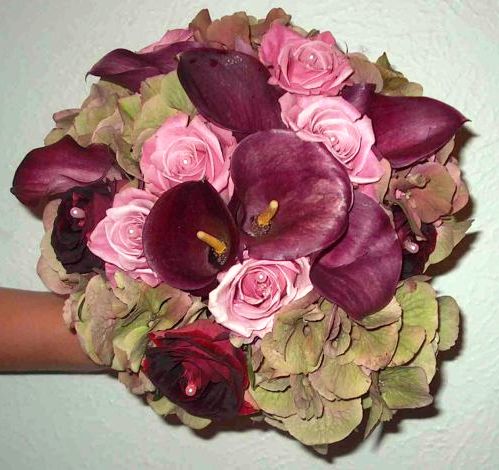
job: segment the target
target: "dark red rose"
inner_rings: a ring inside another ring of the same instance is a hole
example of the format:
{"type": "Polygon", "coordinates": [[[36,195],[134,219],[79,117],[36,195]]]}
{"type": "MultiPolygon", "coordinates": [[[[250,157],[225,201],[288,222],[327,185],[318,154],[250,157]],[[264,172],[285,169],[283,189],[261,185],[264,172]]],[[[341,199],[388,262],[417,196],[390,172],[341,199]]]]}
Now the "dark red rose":
{"type": "Polygon", "coordinates": [[[248,414],[248,407],[244,400],[244,394],[249,384],[245,355],[243,351],[234,347],[229,340],[229,331],[220,325],[206,320],[200,320],[179,329],[150,333],[152,345],[147,348],[143,366],[144,371],[160,393],[192,415],[213,419],[228,419],[240,414],[248,414]]]}
{"type": "Polygon", "coordinates": [[[68,273],[87,273],[97,268],[103,268],[103,261],[91,252],[87,247],[88,238],[99,221],[104,218],[107,209],[111,207],[115,191],[114,184],[99,183],[84,187],[74,187],[63,194],[54,223],[51,242],[57,258],[62,264],[68,273]]]}

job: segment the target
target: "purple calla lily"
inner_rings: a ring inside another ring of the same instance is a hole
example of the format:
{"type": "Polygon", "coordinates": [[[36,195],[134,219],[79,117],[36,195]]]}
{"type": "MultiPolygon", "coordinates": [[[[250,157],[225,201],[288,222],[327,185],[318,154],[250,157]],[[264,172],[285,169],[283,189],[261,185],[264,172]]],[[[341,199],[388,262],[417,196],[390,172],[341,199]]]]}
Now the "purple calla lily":
{"type": "Polygon", "coordinates": [[[86,186],[104,178],[111,168],[115,159],[113,152],[108,146],[101,144],[92,144],[85,148],[80,146],[69,136],[65,136],[56,143],[43,147],[35,149],[28,153],[17,169],[13,181],[11,191],[19,201],[28,206],[35,207],[45,199],[65,192],[71,188],[86,186]]]}
{"type": "Polygon", "coordinates": [[[181,183],[164,193],[156,202],[146,220],[143,231],[144,252],[149,265],[163,281],[174,287],[189,291],[201,289],[215,281],[218,272],[230,266],[238,253],[239,235],[234,221],[227,207],[217,192],[207,181],[181,183]]]}
{"type": "Polygon", "coordinates": [[[337,304],[346,311],[348,315],[357,320],[377,311],[389,303],[393,296],[401,274],[402,256],[400,244],[389,217],[379,204],[369,197],[357,191],[352,209],[350,213],[348,230],[338,243],[323,252],[312,265],[310,277],[316,289],[328,299],[337,304]]]}
{"type": "Polygon", "coordinates": [[[181,55],[178,70],[179,79],[186,92],[194,105],[203,116],[214,123],[238,133],[245,135],[259,131],[280,128],[284,127],[280,115],[280,107],[278,101],[283,92],[276,87],[268,84],[269,72],[256,58],[237,51],[204,48],[185,52],[181,55]]]}
{"type": "Polygon", "coordinates": [[[139,92],[141,84],[145,79],[162,74],[166,74],[175,70],[178,64],[177,55],[183,52],[200,46],[193,41],[184,41],[161,47],[159,47],[155,50],[151,52],[138,53],[125,49],[117,49],[108,53],[93,66],[88,73],[129,89],[134,92],[139,92]]]}
{"type": "Polygon", "coordinates": [[[244,139],[235,150],[232,157],[231,174],[235,187],[236,220],[244,234],[244,241],[251,257],[259,259],[290,260],[309,255],[325,248],[337,240],[346,229],[352,198],[352,190],[348,175],[342,165],[336,161],[321,144],[302,141],[294,132],[285,130],[270,130],[256,133],[244,139]]]}
{"type": "Polygon", "coordinates": [[[402,168],[413,164],[434,154],[444,146],[467,120],[464,116],[451,106],[437,100],[426,97],[413,97],[387,96],[375,93],[373,85],[361,84],[345,88],[342,93],[342,97],[354,105],[362,113],[366,113],[371,120],[376,139],[376,147],[394,168],[402,168]]]}

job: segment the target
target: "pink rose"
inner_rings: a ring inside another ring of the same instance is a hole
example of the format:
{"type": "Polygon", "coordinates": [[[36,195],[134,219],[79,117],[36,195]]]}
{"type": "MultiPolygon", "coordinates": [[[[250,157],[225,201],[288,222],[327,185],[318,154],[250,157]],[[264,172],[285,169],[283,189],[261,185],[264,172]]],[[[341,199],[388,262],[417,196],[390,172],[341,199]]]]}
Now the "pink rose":
{"type": "Polygon", "coordinates": [[[142,240],[142,231],[145,220],[158,197],[145,191],[133,188],[126,188],[116,195],[113,202],[113,207],[106,211],[106,216],[99,222],[90,236],[88,244],[89,249],[107,263],[106,272],[115,272],[117,268],[124,271],[131,277],[135,279],[141,279],[149,285],[154,286],[158,284],[159,280],[154,272],[150,269],[144,256],[142,240]]]}
{"type": "Polygon", "coordinates": [[[372,149],[375,139],[371,121],[366,115],[362,117],[356,108],[341,97],[301,96],[287,93],[280,98],[283,122],[290,128],[295,131],[302,140],[323,143],[335,158],[344,165],[352,182],[360,184],[372,183],[378,181],[383,174],[383,168],[372,149]]]}
{"type": "Polygon", "coordinates": [[[280,261],[258,260],[249,258],[244,260],[242,264],[236,264],[227,271],[219,275],[219,286],[212,291],[209,296],[209,309],[218,323],[246,338],[262,337],[272,329],[275,313],[288,304],[303,297],[313,289],[309,276],[310,266],[307,258],[300,258],[294,261],[280,261]]]}
{"type": "Polygon", "coordinates": [[[290,92],[308,95],[337,95],[343,86],[345,81],[353,72],[348,59],[336,46],[335,38],[328,32],[321,33],[309,38],[305,38],[290,28],[274,22],[270,29],[263,37],[259,53],[260,59],[270,69],[271,75],[269,83],[279,86],[290,92]]]}
{"type": "Polygon", "coordinates": [[[231,132],[213,125],[200,116],[196,116],[189,122],[189,115],[180,113],[168,119],[143,145],[140,165],[147,189],[158,196],[169,189],[184,181],[197,181],[205,179],[213,185],[215,189],[228,199],[232,191],[232,184],[229,177],[230,157],[236,145],[236,141],[231,132]]]}
{"type": "Polygon", "coordinates": [[[146,53],[153,52],[162,47],[168,46],[175,43],[179,42],[183,42],[193,40],[193,34],[191,30],[187,29],[173,29],[168,31],[157,41],[147,46],[139,51],[139,53],[146,53]]]}

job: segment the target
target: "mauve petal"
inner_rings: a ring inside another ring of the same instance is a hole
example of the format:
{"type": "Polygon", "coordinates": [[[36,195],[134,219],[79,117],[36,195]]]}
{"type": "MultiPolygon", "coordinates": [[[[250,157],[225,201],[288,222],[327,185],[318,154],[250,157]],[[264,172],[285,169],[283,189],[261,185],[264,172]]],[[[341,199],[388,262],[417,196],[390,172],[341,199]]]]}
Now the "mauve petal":
{"type": "Polygon", "coordinates": [[[201,289],[214,281],[219,271],[228,267],[237,254],[239,238],[237,228],[228,209],[214,188],[206,181],[182,183],[164,193],[155,204],[145,222],[142,236],[145,255],[149,265],[163,281],[174,287],[185,290],[201,289]],[[225,261],[221,264],[216,261],[211,248],[196,237],[197,231],[203,231],[226,243],[228,251],[225,261]]]}
{"type": "Polygon", "coordinates": [[[245,240],[250,256],[257,259],[290,260],[306,256],[323,249],[335,242],[345,231],[352,199],[352,190],[348,175],[342,165],[320,144],[303,141],[292,131],[284,130],[261,131],[248,137],[239,144],[232,156],[231,174],[234,182],[238,224],[246,234],[245,240]],[[278,200],[279,208],[271,223],[269,231],[265,235],[253,236],[253,219],[267,207],[271,200],[278,200]]]}
{"type": "Polygon", "coordinates": [[[192,102],[200,113],[209,120],[225,128],[244,134],[248,134],[261,130],[265,130],[283,127],[278,100],[282,93],[279,89],[267,83],[270,76],[269,72],[256,58],[237,51],[204,48],[185,52],[180,57],[178,72],[180,81],[192,102]]]}
{"type": "Polygon", "coordinates": [[[141,83],[148,78],[162,74],[166,74],[176,69],[178,64],[177,55],[187,50],[199,47],[197,43],[190,41],[183,41],[157,48],[150,52],[138,53],[125,49],[117,49],[110,52],[100,59],[90,70],[88,74],[96,76],[129,89],[135,92],[139,92],[141,83]]]}
{"type": "Polygon", "coordinates": [[[374,93],[374,88],[369,85],[355,85],[344,89],[341,96],[358,108],[361,113],[365,113],[371,118],[376,140],[376,147],[391,164],[393,168],[402,168],[429,157],[441,149],[467,120],[461,113],[454,108],[440,101],[426,97],[413,97],[387,96],[374,93]]]}
{"type": "Polygon", "coordinates": [[[377,311],[389,303],[393,296],[400,277],[402,261],[401,248],[395,231],[388,216],[378,203],[362,193],[356,192],[354,204],[349,217],[349,227],[344,237],[335,245],[323,253],[313,264],[310,275],[311,280],[316,289],[328,299],[337,304],[347,312],[349,316],[357,320],[377,311]]]}
{"type": "Polygon", "coordinates": [[[93,144],[85,148],[80,146],[69,136],[65,136],[56,143],[43,147],[35,149],[28,153],[17,169],[13,181],[11,191],[19,201],[28,206],[35,206],[44,199],[65,192],[71,188],[86,186],[100,180],[108,173],[115,159],[114,154],[108,146],[101,144],[93,144]]]}

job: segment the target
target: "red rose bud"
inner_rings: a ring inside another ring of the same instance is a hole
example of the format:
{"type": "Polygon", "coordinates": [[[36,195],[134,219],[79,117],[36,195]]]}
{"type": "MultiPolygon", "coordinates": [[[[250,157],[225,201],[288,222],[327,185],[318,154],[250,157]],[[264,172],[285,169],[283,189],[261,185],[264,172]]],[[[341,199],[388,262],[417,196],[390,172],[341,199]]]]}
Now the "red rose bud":
{"type": "Polygon", "coordinates": [[[112,205],[116,185],[100,183],[89,186],[72,188],[63,195],[55,220],[51,239],[51,243],[57,258],[69,274],[74,273],[84,274],[103,267],[103,261],[92,253],[87,246],[88,238],[98,222],[104,218],[107,209],[112,205]]]}
{"type": "Polygon", "coordinates": [[[162,395],[194,416],[220,420],[232,418],[240,414],[248,414],[251,407],[244,399],[244,394],[249,385],[245,355],[242,350],[234,347],[229,340],[229,331],[220,325],[206,320],[200,320],[178,329],[150,333],[151,344],[146,350],[146,356],[143,363],[143,370],[162,395]]]}

